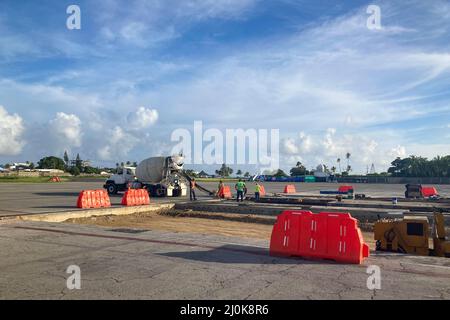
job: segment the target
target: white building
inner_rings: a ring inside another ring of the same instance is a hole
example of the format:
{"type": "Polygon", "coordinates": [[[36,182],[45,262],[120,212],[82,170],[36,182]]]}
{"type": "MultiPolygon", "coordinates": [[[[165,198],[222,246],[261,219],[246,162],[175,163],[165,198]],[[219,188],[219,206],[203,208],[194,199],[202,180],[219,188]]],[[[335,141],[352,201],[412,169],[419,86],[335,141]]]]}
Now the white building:
{"type": "Polygon", "coordinates": [[[13,165],[11,165],[9,169],[12,170],[25,170],[30,171],[31,163],[13,163],[13,165]]]}
{"type": "Polygon", "coordinates": [[[330,174],[326,168],[325,165],[321,164],[319,164],[314,172],[314,176],[320,178],[327,178],[331,175],[330,174]]]}

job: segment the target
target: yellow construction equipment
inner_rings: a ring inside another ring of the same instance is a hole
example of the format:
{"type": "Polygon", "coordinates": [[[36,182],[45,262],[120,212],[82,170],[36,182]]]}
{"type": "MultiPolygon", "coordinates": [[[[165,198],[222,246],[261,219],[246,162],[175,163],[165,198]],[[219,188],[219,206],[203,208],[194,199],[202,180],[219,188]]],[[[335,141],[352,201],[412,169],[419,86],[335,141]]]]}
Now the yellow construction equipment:
{"type": "Polygon", "coordinates": [[[433,250],[429,245],[430,227],[429,222],[427,217],[419,216],[406,216],[402,219],[382,219],[375,223],[374,228],[374,238],[376,241],[376,250],[422,255],[433,255],[443,257],[450,257],[450,242],[446,237],[444,217],[443,212],[435,212],[433,218],[433,223],[431,227],[433,240],[433,250]]]}

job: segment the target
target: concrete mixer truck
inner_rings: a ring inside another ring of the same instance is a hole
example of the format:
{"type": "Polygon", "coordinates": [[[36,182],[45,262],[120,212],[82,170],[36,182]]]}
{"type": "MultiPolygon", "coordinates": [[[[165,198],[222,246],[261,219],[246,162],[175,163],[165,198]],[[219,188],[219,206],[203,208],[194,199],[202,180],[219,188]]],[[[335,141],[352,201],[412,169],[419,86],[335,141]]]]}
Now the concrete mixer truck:
{"type": "Polygon", "coordinates": [[[190,178],[182,172],[184,158],[180,155],[176,156],[162,157],[151,157],[140,162],[136,168],[132,167],[127,167],[119,168],[117,173],[109,177],[103,187],[107,190],[109,194],[117,194],[118,192],[127,190],[129,187],[134,188],[146,188],[151,196],[156,197],[163,197],[167,196],[171,197],[186,196],[188,182],[190,178]]]}

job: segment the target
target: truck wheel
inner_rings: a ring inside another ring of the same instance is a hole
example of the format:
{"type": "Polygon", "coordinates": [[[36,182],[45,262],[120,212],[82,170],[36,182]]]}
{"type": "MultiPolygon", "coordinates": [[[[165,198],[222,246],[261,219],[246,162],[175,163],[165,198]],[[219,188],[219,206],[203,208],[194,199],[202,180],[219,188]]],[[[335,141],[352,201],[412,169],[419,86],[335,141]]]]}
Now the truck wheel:
{"type": "Polygon", "coordinates": [[[108,185],[107,186],[107,190],[108,194],[114,195],[112,194],[117,194],[118,190],[117,186],[114,184],[110,184],[108,185]]]}
{"type": "Polygon", "coordinates": [[[376,251],[381,251],[382,249],[381,241],[379,240],[377,240],[376,243],[376,251]]]}

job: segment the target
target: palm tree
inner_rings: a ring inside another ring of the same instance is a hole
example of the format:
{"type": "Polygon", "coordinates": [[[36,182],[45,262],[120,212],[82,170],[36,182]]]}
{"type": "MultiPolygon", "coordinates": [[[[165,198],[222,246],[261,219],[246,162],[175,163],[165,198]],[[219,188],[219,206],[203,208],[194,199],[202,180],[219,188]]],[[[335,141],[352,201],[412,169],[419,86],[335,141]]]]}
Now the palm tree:
{"type": "Polygon", "coordinates": [[[331,168],[332,173],[335,174],[336,170],[336,168],[337,167],[333,166],[331,168]]]}
{"type": "Polygon", "coordinates": [[[339,167],[339,172],[342,173],[341,166],[340,164],[341,160],[340,158],[337,158],[337,162],[339,167]]]}
{"type": "Polygon", "coordinates": [[[348,151],[346,154],[347,163],[347,167],[349,167],[350,166],[349,161],[349,160],[351,156],[351,155],[348,151]]]}

